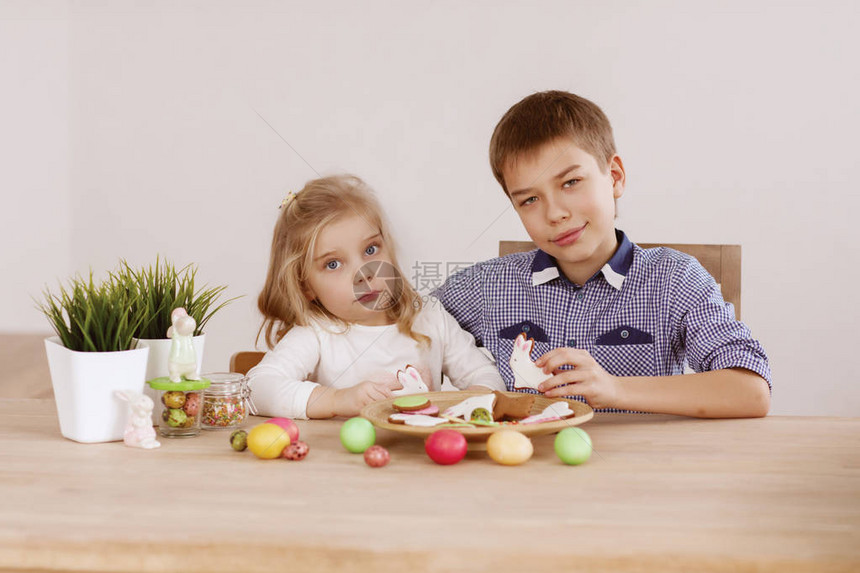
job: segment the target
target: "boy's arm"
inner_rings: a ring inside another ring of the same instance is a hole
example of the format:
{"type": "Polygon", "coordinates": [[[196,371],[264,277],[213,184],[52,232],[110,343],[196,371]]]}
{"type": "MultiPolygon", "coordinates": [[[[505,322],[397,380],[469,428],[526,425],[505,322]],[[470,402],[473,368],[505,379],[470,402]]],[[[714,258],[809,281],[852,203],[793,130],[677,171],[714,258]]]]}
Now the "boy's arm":
{"type": "Polygon", "coordinates": [[[671,376],[616,377],[606,372],[586,350],[567,348],[558,348],[543,355],[534,363],[546,371],[555,373],[554,377],[541,384],[539,388],[548,398],[575,395],[583,396],[592,407],[617,409],[708,418],[761,417],[767,414],[770,404],[770,392],[766,381],[758,374],[742,368],[730,368],[699,373],[671,376]],[[573,369],[559,370],[564,365],[574,366],[573,369]]]}
{"type": "Polygon", "coordinates": [[[770,407],[770,392],[766,381],[758,374],[742,368],[730,368],[706,372],[664,377],[630,377],[618,378],[618,397],[615,408],[707,418],[762,417],[767,415],[770,407]]]}

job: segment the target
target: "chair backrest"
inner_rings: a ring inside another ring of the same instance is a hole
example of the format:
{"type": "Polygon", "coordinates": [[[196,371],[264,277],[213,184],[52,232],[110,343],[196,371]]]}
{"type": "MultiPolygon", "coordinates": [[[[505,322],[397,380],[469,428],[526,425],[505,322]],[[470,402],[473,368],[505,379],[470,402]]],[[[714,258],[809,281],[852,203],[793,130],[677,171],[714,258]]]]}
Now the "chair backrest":
{"type": "Polygon", "coordinates": [[[260,362],[265,354],[264,352],[256,351],[242,351],[232,354],[230,361],[230,371],[236,373],[247,374],[248,371],[260,362]]]}
{"type": "MultiPolygon", "coordinates": [[[[685,244],[661,244],[639,243],[642,248],[667,247],[680,251],[695,257],[714,278],[720,287],[724,299],[734,305],[736,319],[740,320],[741,312],[741,245],[685,244]]],[[[536,248],[533,242],[527,241],[499,241],[499,257],[514,253],[530,251],[536,248]]]]}

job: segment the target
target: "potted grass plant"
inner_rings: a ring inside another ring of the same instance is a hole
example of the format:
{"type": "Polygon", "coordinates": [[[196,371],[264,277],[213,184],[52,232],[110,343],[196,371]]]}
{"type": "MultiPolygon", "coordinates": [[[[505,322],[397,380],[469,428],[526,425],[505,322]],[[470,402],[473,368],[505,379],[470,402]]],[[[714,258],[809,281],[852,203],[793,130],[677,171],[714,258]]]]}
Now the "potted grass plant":
{"type": "MultiPolygon", "coordinates": [[[[196,280],[197,266],[187,265],[179,269],[172,263],[157,257],[154,265],[135,269],[123,260],[117,273],[118,280],[134,295],[131,310],[140,320],[134,334],[139,346],[150,348],[146,376],[146,381],[168,375],[167,367],[171,341],[166,335],[171,325],[171,313],[176,308],[183,307],[197,324],[192,340],[198,364],[198,373],[202,363],[205,340],[204,328],[215,313],[235,299],[219,301],[227,287],[202,285],[196,280]]],[[[146,386],[145,391],[154,400],[158,399],[157,392],[146,386]]],[[[153,422],[157,425],[159,421],[156,417],[157,407],[153,413],[153,422]]]]}
{"type": "Polygon", "coordinates": [[[84,443],[93,443],[122,440],[127,406],[114,395],[115,390],[144,392],[148,348],[137,348],[133,337],[143,318],[132,310],[137,303],[137,292],[131,291],[113,274],[105,281],[96,284],[91,271],[88,279],[78,276],[70,280],[67,286],[60,285],[58,295],[46,289],[43,300],[37,306],[48,319],[56,334],[45,342],[61,433],[65,438],[84,443]]]}

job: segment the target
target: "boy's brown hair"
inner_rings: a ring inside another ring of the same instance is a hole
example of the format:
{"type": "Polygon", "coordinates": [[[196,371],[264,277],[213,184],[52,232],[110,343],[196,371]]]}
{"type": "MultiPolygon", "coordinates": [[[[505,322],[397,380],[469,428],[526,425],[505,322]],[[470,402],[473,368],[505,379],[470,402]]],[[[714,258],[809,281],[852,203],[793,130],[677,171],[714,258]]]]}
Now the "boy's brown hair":
{"type": "Polygon", "coordinates": [[[491,138],[489,151],[491,168],[495,177],[507,195],[508,190],[503,177],[503,169],[519,157],[536,151],[540,146],[559,138],[568,138],[576,145],[595,157],[602,170],[606,169],[616,150],[612,129],[609,120],[597,105],[586,99],[564,91],[545,91],[528,96],[510,108],[498,123],[491,138]]]}

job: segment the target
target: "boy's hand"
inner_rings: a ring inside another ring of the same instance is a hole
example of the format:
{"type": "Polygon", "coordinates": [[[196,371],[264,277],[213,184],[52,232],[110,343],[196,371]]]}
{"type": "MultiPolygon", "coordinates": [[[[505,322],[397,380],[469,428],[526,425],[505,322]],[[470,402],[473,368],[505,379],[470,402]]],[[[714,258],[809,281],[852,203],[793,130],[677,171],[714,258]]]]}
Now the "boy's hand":
{"type": "Polygon", "coordinates": [[[338,416],[356,416],[364,406],[373,402],[392,397],[392,391],[404,388],[398,380],[394,379],[386,383],[367,381],[362,382],[352,387],[335,391],[334,414],[338,416]]]}
{"type": "Polygon", "coordinates": [[[618,378],[606,372],[587,351],[573,348],[557,348],[544,354],[535,361],[535,365],[554,376],[540,384],[538,389],[548,397],[559,397],[571,395],[583,396],[592,408],[600,408],[613,407],[618,397],[618,378]],[[563,365],[574,366],[573,370],[558,370],[563,365]]]}

